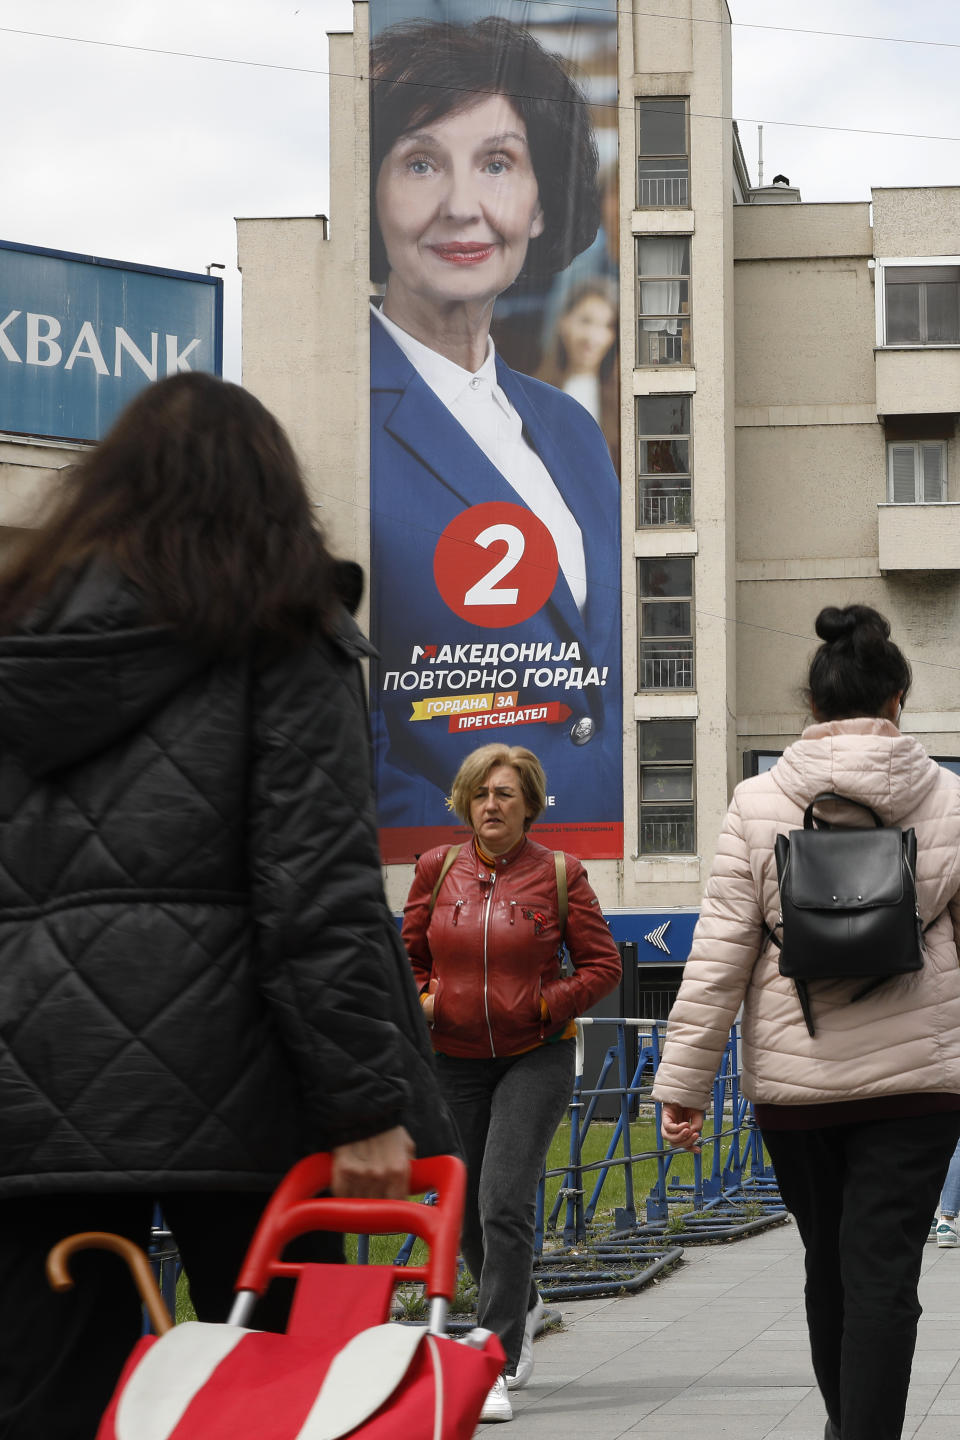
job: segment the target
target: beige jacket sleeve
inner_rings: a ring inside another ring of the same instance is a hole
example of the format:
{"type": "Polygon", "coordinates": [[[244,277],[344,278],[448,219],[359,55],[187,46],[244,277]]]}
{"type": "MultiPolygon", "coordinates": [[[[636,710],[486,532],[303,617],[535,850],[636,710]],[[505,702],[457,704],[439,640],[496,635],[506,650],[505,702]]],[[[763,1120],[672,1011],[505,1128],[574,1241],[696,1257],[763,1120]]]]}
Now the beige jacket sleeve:
{"type": "Polygon", "coordinates": [[[723,826],[679,992],[669,1018],[668,1029],[653,1091],[654,1099],[704,1109],[712,1093],[712,1083],[764,942],[764,917],[758,894],[759,877],[753,874],[737,799],[735,794],[723,826]]]}

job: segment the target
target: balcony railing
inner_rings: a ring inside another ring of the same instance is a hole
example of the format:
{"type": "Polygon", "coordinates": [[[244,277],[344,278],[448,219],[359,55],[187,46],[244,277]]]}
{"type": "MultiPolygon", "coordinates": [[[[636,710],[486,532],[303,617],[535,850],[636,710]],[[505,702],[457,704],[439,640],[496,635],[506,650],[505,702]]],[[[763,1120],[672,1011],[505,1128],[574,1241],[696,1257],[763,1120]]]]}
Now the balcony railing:
{"type": "Polygon", "coordinates": [[[641,641],[640,672],[640,689],[668,690],[692,688],[694,683],[693,639],[641,641]]]}
{"type": "Polygon", "coordinates": [[[667,328],[668,321],[663,320],[664,329],[648,330],[645,323],[641,323],[638,351],[638,361],[640,365],[691,364],[690,341],[690,316],[683,315],[670,322],[671,329],[667,328]]]}
{"type": "Polygon", "coordinates": [[[681,175],[651,176],[640,175],[638,181],[638,208],[648,208],[671,207],[686,208],[688,204],[689,185],[687,174],[681,175]]]}
{"type": "Polygon", "coordinates": [[[694,852],[694,821],[692,807],[687,810],[674,810],[669,818],[661,810],[660,817],[656,818],[642,811],[640,830],[640,853],[644,855],[659,854],[689,854],[694,852]]]}
{"type": "Polygon", "coordinates": [[[640,527],[665,526],[689,526],[691,522],[691,488],[689,478],[685,484],[678,482],[668,487],[643,476],[640,481],[640,512],[639,523],[640,527]]]}

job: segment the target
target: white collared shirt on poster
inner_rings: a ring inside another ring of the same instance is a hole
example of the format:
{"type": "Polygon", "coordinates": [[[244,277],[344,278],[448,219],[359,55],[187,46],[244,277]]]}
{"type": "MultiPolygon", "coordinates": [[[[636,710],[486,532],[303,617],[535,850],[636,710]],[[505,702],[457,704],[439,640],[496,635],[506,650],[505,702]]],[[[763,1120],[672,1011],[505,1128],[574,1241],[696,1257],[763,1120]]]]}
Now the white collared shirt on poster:
{"type": "Polygon", "coordinates": [[[488,336],[486,357],[479,370],[472,374],[408,334],[373,306],[374,314],[428,386],[499,471],[524,504],[546,525],[556,545],[559,565],[579,610],[583,610],[586,600],[585,559],[582,532],[539,456],[524,436],[521,418],[497,381],[493,340],[488,336]]]}

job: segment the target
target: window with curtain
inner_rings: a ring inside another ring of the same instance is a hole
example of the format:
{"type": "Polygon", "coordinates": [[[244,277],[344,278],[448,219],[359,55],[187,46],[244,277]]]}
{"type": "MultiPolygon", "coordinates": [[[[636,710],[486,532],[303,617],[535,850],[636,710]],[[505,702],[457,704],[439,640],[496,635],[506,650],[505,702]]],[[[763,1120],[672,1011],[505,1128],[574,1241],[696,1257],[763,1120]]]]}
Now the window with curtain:
{"type": "Polygon", "coordinates": [[[946,499],[946,444],[942,441],[927,441],[907,442],[900,441],[887,444],[888,475],[888,500],[893,503],[907,504],[936,503],[946,499]]]}
{"type": "Polygon", "coordinates": [[[639,366],[670,364],[690,364],[692,360],[690,336],[690,236],[656,236],[636,238],[638,336],[637,358],[639,366]]]}
{"type": "Polygon", "coordinates": [[[637,397],[638,475],[637,528],[663,525],[689,526],[692,522],[691,419],[691,397],[687,395],[656,395],[637,397]]]}
{"type": "Polygon", "coordinates": [[[683,98],[638,97],[636,101],[636,119],[638,166],[637,177],[637,208],[687,207],[689,203],[689,154],[687,128],[687,101],[683,98]]]}
{"type": "Polygon", "coordinates": [[[638,743],[640,818],[640,838],[639,851],[641,855],[690,854],[695,852],[694,766],[695,726],[692,720],[652,720],[638,723],[638,743]]]}

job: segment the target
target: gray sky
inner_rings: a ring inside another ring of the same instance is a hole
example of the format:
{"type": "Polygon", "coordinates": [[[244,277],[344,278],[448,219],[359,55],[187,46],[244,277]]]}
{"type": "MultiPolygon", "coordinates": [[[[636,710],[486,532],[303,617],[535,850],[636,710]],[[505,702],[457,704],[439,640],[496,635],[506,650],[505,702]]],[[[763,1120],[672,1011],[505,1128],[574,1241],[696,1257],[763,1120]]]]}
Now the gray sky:
{"type": "MultiPolygon", "coordinates": [[[[73,0],[0,0],[0,96],[6,140],[0,151],[0,239],[194,271],[214,261],[226,264],[225,373],[239,379],[240,278],[236,270],[235,216],[308,215],[328,210],[327,161],[327,30],[351,28],[351,0],[73,0]],[[244,64],[115,48],[115,43],[260,63],[244,64]]],[[[734,26],[734,110],[751,174],[757,173],[757,120],[764,123],[764,178],[785,172],[807,200],[867,199],[872,186],[960,184],[960,5],[950,0],[830,0],[729,0],[734,26]],[[842,32],[940,43],[899,43],[800,32],[842,32]],[[955,137],[951,140],[861,134],[859,130],[955,137]]],[[[655,12],[659,0],[633,0],[655,12]]]]}

